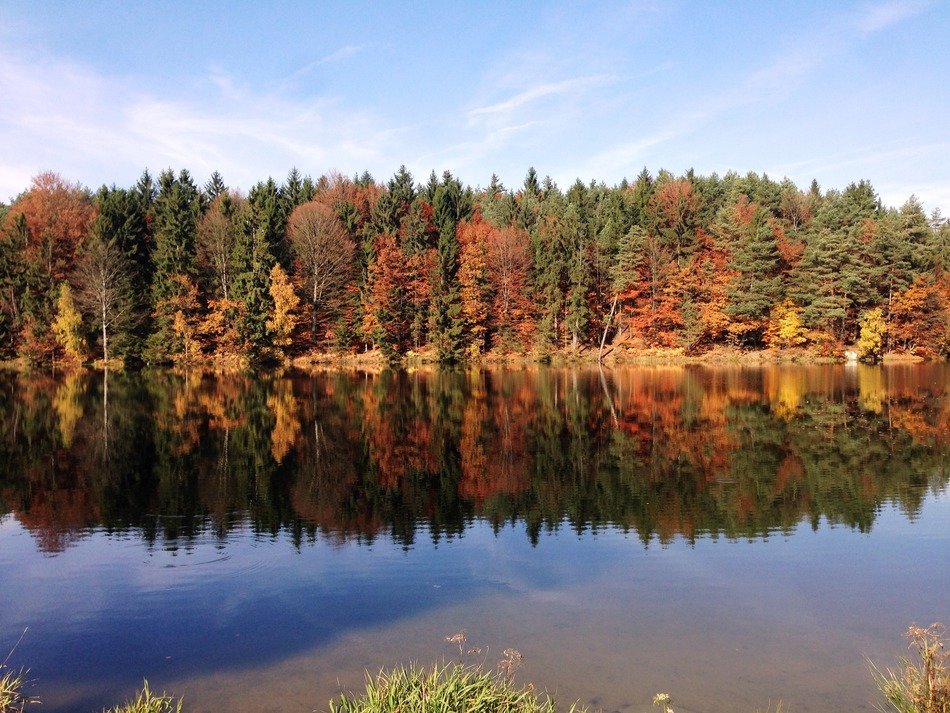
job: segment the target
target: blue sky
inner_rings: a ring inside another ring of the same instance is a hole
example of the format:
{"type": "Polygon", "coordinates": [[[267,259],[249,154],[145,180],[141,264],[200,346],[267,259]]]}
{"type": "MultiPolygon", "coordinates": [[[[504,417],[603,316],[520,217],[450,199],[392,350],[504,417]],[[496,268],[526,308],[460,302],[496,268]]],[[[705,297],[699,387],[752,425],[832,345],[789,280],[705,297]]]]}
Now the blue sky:
{"type": "Polygon", "coordinates": [[[615,183],[640,171],[760,172],[807,186],[814,177],[826,189],[869,178],[888,205],[899,205],[913,192],[931,209],[950,213],[950,2],[921,0],[865,2],[727,2],[672,0],[621,2],[309,2],[0,2],[0,201],[15,196],[40,171],[53,170],[93,188],[105,182],[131,186],[144,169],[187,168],[202,183],[217,169],[229,185],[245,190],[270,174],[281,181],[293,165],[315,177],[334,169],[349,175],[366,170],[384,181],[403,163],[423,182],[431,170],[450,170],[472,186],[486,186],[494,171],[508,187],[520,186],[529,165],[566,187],[577,178],[615,183]]]}

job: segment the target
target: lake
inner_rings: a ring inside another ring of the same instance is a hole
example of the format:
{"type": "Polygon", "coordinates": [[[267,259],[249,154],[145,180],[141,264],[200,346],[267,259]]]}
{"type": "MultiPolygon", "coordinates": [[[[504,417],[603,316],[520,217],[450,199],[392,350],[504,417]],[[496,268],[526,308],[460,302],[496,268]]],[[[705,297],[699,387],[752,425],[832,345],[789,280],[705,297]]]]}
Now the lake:
{"type": "Polygon", "coordinates": [[[649,711],[654,693],[670,692],[677,713],[764,710],[780,700],[791,711],[871,711],[878,702],[867,659],[891,666],[906,649],[906,626],[950,619],[950,365],[883,366],[643,367],[599,371],[555,369],[249,376],[154,373],[0,377],[0,660],[26,630],[9,663],[27,666],[44,713],[91,711],[123,701],[142,681],[185,697],[186,711],[313,711],[343,690],[361,689],[365,673],[395,664],[460,659],[494,668],[508,647],[525,656],[515,678],[552,691],[564,708],[574,701],[605,711],[649,711]],[[445,638],[465,630],[463,649],[445,638]]]}

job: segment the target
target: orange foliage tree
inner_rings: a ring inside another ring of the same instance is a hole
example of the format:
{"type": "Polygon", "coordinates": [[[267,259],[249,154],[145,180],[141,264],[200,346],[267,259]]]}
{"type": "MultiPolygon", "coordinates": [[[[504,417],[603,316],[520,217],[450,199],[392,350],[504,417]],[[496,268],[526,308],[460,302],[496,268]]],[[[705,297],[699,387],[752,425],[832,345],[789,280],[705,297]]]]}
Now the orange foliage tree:
{"type": "Polygon", "coordinates": [[[493,314],[499,341],[508,346],[519,342],[521,347],[527,345],[534,330],[534,311],[527,294],[528,278],[531,262],[528,233],[517,227],[511,226],[491,233],[487,249],[487,261],[493,289],[493,314]]]}
{"type": "Polygon", "coordinates": [[[938,280],[925,275],[920,277],[907,289],[895,295],[892,299],[887,326],[891,347],[896,349],[917,352],[926,355],[946,353],[950,350],[950,277],[944,275],[938,280]]]}
{"type": "Polygon", "coordinates": [[[25,218],[29,236],[26,249],[27,258],[51,284],[65,279],[72,265],[77,248],[86,236],[94,216],[93,204],[89,193],[78,184],[71,184],[54,172],[44,172],[34,178],[29,189],[12,207],[7,217],[8,222],[14,221],[19,214],[25,218]]]}
{"type": "Polygon", "coordinates": [[[490,325],[493,286],[490,279],[488,251],[494,235],[497,231],[492,225],[482,219],[480,213],[476,213],[471,220],[460,223],[457,230],[460,251],[458,276],[462,312],[470,349],[476,354],[483,352],[487,348],[490,325]]]}
{"type": "Polygon", "coordinates": [[[392,359],[407,350],[410,343],[410,318],[412,293],[408,261],[392,235],[382,233],[374,242],[375,259],[369,266],[363,309],[364,316],[363,327],[364,333],[392,359]]]}

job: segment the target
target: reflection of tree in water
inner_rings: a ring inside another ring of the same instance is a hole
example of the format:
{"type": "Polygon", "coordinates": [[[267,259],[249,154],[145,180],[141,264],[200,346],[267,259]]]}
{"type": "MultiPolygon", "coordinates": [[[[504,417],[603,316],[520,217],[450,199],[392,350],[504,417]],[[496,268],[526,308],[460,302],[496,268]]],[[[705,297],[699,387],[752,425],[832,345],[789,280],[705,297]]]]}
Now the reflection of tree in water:
{"type": "Polygon", "coordinates": [[[224,539],[238,525],[262,534],[290,533],[297,544],[317,538],[371,540],[382,534],[409,546],[422,530],[434,539],[460,534],[477,517],[494,525],[523,522],[532,541],[545,529],[618,527],[636,532],[642,541],[705,537],[755,538],[824,520],[867,532],[884,502],[895,502],[910,518],[917,514],[928,489],[943,489],[950,478],[945,462],[950,441],[950,399],[947,394],[948,368],[936,366],[891,369],[818,367],[747,369],[641,368],[606,373],[561,370],[367,374],[343,373],[261,378],[168,373],[109,374],[107,400],[102,375],[74,372],[63,377],[0,378],[0,457],[6,465],[0,479],[0,507],[34,532],[43,551],[58,552],[92,528],[137,533],[150,543],[187,548],[195,537],[212,533],[224,539]]]}

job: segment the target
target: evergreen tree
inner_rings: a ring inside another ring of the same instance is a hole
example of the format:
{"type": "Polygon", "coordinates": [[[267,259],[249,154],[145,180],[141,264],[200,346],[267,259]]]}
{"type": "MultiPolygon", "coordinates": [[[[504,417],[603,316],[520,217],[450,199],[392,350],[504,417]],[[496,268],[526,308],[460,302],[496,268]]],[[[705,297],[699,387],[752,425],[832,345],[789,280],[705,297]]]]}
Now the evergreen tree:
{"type": "Polygon", "coordinates": [[[436,193],[434,208],[434,220],[439,232],[437,277],[433,302],[433,337],[437,349],[439,362],[452,363],[459,361],[463,354],[464,326],[457,277],[459,265],[459,247],[457,233],[458,223],[469,216],[472,203],[470,193],[463,190],[460,182],[446,170],[436,193]]]}
{"type": "Polygon", "coordinates": [[[800,264],[792,278],[791,291],[795,302],[803,306],[803,318],[809,327],[822,330],[833,339],[842,339],[845,335],[846,320],[851,306],[844,280],[845,274],[844,268],[847,245],[842,244],[842,235],[825,228],[810,237],[800,264]]]}
{"type": "Polygon", "coordinates": [[[275,254],[283,240],[285,225],[277,187],[272,178],[253,187],[245,202],[242,230],[238,233],[234,251],[234,298],[244,305],[242,323],[239,330],[249,349],[251,357],[256,359],[265,356],[268,339],[267,321],[273,309],[273,303],[269,288],[271,270],[278,261],[275,254]]]}
{"type": "Polygon", "coordinates": [[[758,343],[761,339],[770,311],[782,298],[782,282],[777,270],[780,257],[774,232],[763,210],[758,208],[755,219],[748,225],[742,227],[733,251],[733,269],[738,273],[728,293],[729,301],[725,312],[736,320],[730,330],[745,342],[758,343]]]}
{"type": "Polygon", "coordinates": [[[218,171],[214,171],[204,187],[204,195],[206,203],[211,203],[219,196],[223,194],[227,191],[227,187],[221,175],[218,171]]]}
{"type": "Polygon", "coordinates": [[[386,233],[396,235],[402,220],[409,212],[413,202],[417,196],[412,176],[403,164],[387,185],[387,190],[378,200],[373,211],[373,229],[376,234],[386,233]]]}
{"type": "Polygon", "coordinates": [[[548,215],[537,230],[537,236],[533,242],[533,263],[535,298],[539,308],[539,334],[544,349],[555,349],[559,347],[567,283],[567,272],[571,254],[571,246],[568,240],[569,231],[562,228],[562,215],[548,215]]]}
{"type": "Polygon", "coordinates": [[[15,352],[18,334],[22,326],[22,298],[27,292],[27,269],[24,256],[28,234],[24,218],[21,214],[0,232],[0,356],[7,357],[15,352]]]}
{"type": "MultiPolygon", "coordinates": [[[[146,172],[137,186],[130,190],[103,187],[97,192],[95,200],[97,215],[91,230],[92,239],[108,245],[109,263],[121,262],[123,279],[128,282],[127,303],[123,301],[123,319],[118,322],[111,335],[112,351],[123,356],[128,361],[135,361],[141,356],[150,323],[151,302],[147,291],[131,287],[150,284],[153,272],[152,255],[152,232],[149,224],[153,198],[150,178],[146,172]]],[[[84,249],[83,256],[90,252],[84,249]]]]}
{"type": "Polygon", "coordinates": [[[187,171],[182,169],[177,178],[170,169],[160,173],[154,207],[154,226],[155,246],[152,258],[154,269],[152,284],[152,303],[154,319],[153,331],[148,341],[148,354],[150,359],[161,361],[173,356],[169,349],[175,342],[171,334],[176,310],[174,306],[178,300],[186,297],[184,286],[193,280],[196,274],[195,247],[196,229],[201,210],[201,196],[187,171]]]}
{"type": "Polygon", "coordinates": [[[479,203],[482,215],[485,219],[497,228],[507,228],[516,218],[516,205],[514,195],[506,190],[496,174],[492,174],[490,184],[480,196],[479,203]]]}
{"type": "Polygon", "coordinates": [[[285,224],[295,208],[314,199],[316,188],[309,176],[302,178],[297,168],[292,168],[284,184],[280,189],[279,193],[285,224]]]}
{"type": "Polygon", "coordinates": [[[195,241],[197,222],[200,215],[200,195],[187,171],[183,169],[176,178],[170,169],[160,173],[154,207],[155,213],[154,223],[155,245],[153,257],[154,268],[153,287],[153,298],[155,303],[176,292],[177,288],[169,282],[169,277],[173,275],[184,275],[192,277],[196,274],[195,255],[195,241]]]}

